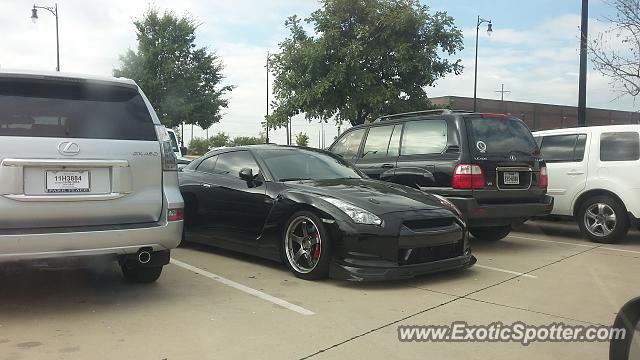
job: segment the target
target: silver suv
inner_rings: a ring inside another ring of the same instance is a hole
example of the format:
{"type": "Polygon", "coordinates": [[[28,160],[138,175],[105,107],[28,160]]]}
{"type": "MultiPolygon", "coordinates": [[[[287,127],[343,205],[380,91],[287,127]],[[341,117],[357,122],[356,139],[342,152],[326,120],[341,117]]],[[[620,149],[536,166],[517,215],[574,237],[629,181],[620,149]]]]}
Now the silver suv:
{"type": "Polygon", "coordinates": [[[170,250],[180,243],[183,224],[183,201],[178,188],[177,167],[169,136],[142,91],[132,80],[117,78],[104,78],[56,73],[23,73],[2,71],[0,75],[0,261],[85,256],[108,256],[118,261],[126,279],[135,282],[153,282],[160,276],[163,266],[169,262],[170,250]]]}

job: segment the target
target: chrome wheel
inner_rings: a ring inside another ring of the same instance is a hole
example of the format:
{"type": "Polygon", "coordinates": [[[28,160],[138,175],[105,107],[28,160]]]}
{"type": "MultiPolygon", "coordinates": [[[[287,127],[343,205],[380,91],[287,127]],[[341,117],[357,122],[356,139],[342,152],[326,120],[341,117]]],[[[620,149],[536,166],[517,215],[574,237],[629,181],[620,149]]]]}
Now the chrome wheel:
{"type": "Polygon", "coordinates": [[[616,215],[613,209],[608,205],[604,203],[594,203],[588,207],[584,214],[584,224],[588,232],[597,237],[605,237],[611,234],[615,229],[617,222],[616,215]]]}
{"type": "Polygon", "coordinates": [[[290,222],[285,234],[285,247],[287,260],[294,270],[300,273],[309,273],[317,266],[321,255],[322,241],[319,229],[316,223],[310,218],[306,216],[299,216],[290,222]]]}

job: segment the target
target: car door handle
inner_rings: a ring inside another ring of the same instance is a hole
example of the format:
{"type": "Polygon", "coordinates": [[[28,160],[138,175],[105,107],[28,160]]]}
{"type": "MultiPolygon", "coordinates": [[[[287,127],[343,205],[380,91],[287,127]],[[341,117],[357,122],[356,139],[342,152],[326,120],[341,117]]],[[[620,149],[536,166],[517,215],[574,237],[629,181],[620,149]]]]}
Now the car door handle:
{"type": "Polygon", "coordinates": [[[202,183],[201,186],[205,188],[212,188],[213,186],[213,185],[206,183],[202,183]]]}
{"type": "Polygon", "coordinates": [[[381,168],[385,169],[389,169],[394,168],[394,165],[392,164],[385,164],[381,165],[381,168]]]}
{"type": "Polygon", "coordinates": [[[568,175],[580,175],[584,174],[584,172],[576,170],[571,170],[566,173],[568,175]]]}

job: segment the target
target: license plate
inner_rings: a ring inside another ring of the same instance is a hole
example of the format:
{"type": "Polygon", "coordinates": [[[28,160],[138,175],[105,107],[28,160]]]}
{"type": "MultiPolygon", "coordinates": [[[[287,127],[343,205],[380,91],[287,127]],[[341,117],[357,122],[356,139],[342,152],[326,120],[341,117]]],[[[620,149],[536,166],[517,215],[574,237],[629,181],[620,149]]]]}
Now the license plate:
{"type": "Polygon", "coordinates": [[[89,171],[46,171],[46,193],[75,193],[90,192],[89,171]]]}
{"type": "Polygon", "coordinates": [[[520,181],[519,180],[519,172],[504,172],[504,184],[507,185],[519,185],[520,181]]]}

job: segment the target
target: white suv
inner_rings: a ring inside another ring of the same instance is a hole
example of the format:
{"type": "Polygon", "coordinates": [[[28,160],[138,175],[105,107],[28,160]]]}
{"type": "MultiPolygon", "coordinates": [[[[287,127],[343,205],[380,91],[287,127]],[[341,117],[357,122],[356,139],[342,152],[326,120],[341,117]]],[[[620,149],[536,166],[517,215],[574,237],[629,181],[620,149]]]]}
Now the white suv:
{"type": "Polygon", "coordinates": [[[107,256],[119,261],[125,278],[137,282],[153,282],[159,277],[163,266],[169,262],[169,251],[180,243],[182,229],[183,200],[178,188],[177,167],[169,136],[141,90],[131,79],[101,78],[59,73],[26,73],[1,71],[0,76],[0,261],[62,257],[107,256]]]}
{"type": "Polygon", "coordinates": [[[640,125],[613,125],[607,126],[572,128],[543,131],[532,133],[539,145],[548,170],[548,192],[555,200],[552,215],[572,216],[577,220],[583,235],[595,242],[611,243],[624,238],[630,226],[637,226],[640,215],[640,125]]]}

